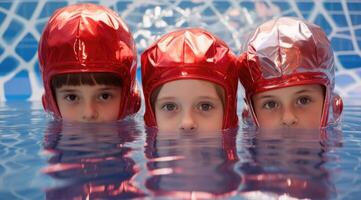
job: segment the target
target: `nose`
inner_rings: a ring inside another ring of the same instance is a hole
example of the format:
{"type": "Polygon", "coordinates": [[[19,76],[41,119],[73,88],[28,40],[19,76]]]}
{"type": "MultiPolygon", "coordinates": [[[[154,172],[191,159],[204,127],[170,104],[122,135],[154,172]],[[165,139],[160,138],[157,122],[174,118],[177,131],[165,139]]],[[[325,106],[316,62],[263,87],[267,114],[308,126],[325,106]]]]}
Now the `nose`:
{"type": "Polygon", "coordinates": [[[85,103],[82,115],[82,121],[88,122],[95,121],[98,119],[99,114],[97,109],[95,103],[90,101],[85,103]]]}
{"type": "Polygon", "coordinates": [[[292,108],[284,108],[282,118],[282,126],[287,127],[292,127],[297,125],[298,121],[297,115],[294,112],[292,108]]]}
{"type": "Polygon", "coordinates": [[[183,114],[181,119],[179,128],[181,132],[194,132],[196,131],[198,127],[194,116],[193,115],[191,111],[188,111],[183,114]]]}

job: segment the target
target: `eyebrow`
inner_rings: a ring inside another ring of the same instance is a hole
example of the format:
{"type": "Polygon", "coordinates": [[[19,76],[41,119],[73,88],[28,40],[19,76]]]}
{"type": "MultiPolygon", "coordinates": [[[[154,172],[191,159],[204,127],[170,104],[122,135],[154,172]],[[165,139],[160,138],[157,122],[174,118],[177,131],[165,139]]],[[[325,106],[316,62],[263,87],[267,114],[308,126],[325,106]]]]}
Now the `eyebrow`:
{"type": "Polygon", "coordinates": [[[263,95],[261,96],[256,98],[256,99],[260,99],[273,98],[276,96],[272,95],[263,95]]]}
{"type": "Polygon", "coordinates": [[[205,96],[199,96],[198,99],[207,99],[214,100],[221,99],[217,96],[215,97],[205,96]]]}
{"type": "Polygon", "coordinates": [[[176,98],[174,97],[169,97],[165,96],[165,97],[158,98],[157,97],[156,102],[159,101],[173,100],[176,98]]]}
{"type": "MultiPolygon", "coordinates": [[[[294,94],[300,94],[308,92],[314,92],[317,90],[311,89],[302,89],[300,90],[295,92],[294,94]]],[[[259,97],[256,99],[260,99],[269,98],[276,97],[273,95],[263,95],[259,97]]]]}
{"type": "MultiPolygon", "coordinates": [[[[219,97],[217,95],[216,97],[210,96],[199,96],[196,98],[203,98],[214,99],[219,97]]],[[[173,96],[166,96],[158,98],[159,99],[168,99],[177,98],[173,96]]]]}
{"type": "Polygon", "coordinates": [[[97,89],[99,90],[116,90],[121,88],[116,86],[112,87],[111,86],[107,87],[97,89]]]}
{"type": "MultiPolygon", "coordinates": [[[[156,102],[163,101],[172,101],[176,100],[176,97],[165,96],[165,97],[158,98],[156,101],[156,102]]],[[[200,99],[202,100],[203,99],[217,101],[218,99],[218,97],[201,96],[197,97],[198,101],[200,99]]]]}
{"type": "Polygon", "coordinates": [[[303,89],[301,90],[296,92],[295,94],[298,94],[308,92],[315,92],[315,90],[309,89],[303,89]]]}
{"type": "Polygon", "coordinates": [[[77,92],[77,90],[73,89],[62,89],[57,92],[62,93],[70,93],[77,92]]]}

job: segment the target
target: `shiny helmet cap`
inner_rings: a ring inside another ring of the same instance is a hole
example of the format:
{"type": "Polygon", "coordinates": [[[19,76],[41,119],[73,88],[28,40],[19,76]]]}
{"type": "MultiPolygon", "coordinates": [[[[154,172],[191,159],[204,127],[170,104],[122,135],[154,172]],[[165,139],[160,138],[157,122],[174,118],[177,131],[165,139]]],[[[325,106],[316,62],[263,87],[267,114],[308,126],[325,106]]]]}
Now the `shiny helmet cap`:
{"type": "Polygon", "coordinates": [[[277,19],[271,20],[259,26],[251,36],[245,46],[245,50],[239,58],[239,78],[245,90],[245,95],[246,107],[243,113],[243,121],[247,124],[254,124],[259,125],[252,105],[252,96],[257,93],[269,90],[292,86],[308,84],[319,84],[325,87],[325,97],[321,122],[321,126],[323,127],[331,123],[335,123],[339,120],[343,107],[342,100],[339,95],[333,92],[335,84],[334,70],[334,60],[333,51],[325,33],[319,26],[303,20],[289,17],[282,17],[277,19]]]}
{"type": "Polygon", "coordinates": [[[74,73],[101,72],[113,73],[121,79],[122,83],[122,100],[119,112],[119,119],[131,114],[136,113],[140,107],[140,99],[135,78],[137,57],[135,44],[128,27],[118,15],[112,10],[102,6],[93,4],[79,4],[68,6],[57,10],[51,17],[46,25],[40,40],[38,54],[45,92],[42,98],[44,109],[52,113],[57,117],[62,117],[56,102],[55,95],[52,91],[51,81],[54,76],[62,74],[74,73]]]}
{"type": "Polygon", "coordinates": [[[151,95],[157,88],[165,83],[176,80],[185,79],[198,79],[208,81],[217,84],[223,88],[225,92],[225,99],[223,123],[223,129],[236,127],[238,125],[237,108],[237,89],[238,85],[237,68],[237,59],[227,45],[221,40],[206,30],[198,28],[188,28],[175,31],[164,35],[141,54],[142,82],[146,108],[144,118],[146,125],[152,127],[157,127],[155,114],[152,109],[151,100],[151,95]]]}

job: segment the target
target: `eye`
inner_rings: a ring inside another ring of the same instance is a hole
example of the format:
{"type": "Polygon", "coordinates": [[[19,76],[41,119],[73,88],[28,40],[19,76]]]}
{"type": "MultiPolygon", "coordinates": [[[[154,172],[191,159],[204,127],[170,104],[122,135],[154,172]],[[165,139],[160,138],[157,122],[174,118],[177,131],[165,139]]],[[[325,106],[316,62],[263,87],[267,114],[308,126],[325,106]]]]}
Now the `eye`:
{"type": "Polygon", "coordinates": [[[103,101],[104,101],[108,100],[112,98],[112,94],[108,93],[103,93],[99,95],[99,99],[103,101]]]}
{"type": "Polygon", "coordinates": [[[167,112],[171,112],[176,110],[177,109],[177,105],[174,103],[166,103],[162,105],[161,109],[167,112]]]}
{"type": "Polygon", "coordinates": [[[276,109],[274,108],[278,107],[278,105],[276,101],[270,100],[271,101],[266,101],[263,105],[262,107],[266,109],[276,109]]]}
{"type": "Polygon", "coordinates": [[[207,102],[202,102],[204,103],[200,103],[198,106],[198,109],[201,111],[206,112],[211,110],[215,108],[214,107],[211,103],[207,102]]]}
{"type": "Polygon", "coordinates": [[[306,96],[298,98],[297,103],[297,104],[302,105],[306,105],[310,103],[311,102],[311,98],[310,98],[306,96]]]}
{"type": "Polygon", "coordinates": [[[66,95],[65,95],[64,99],[70,102],[74,102],[80,99],[79,98],[77,95],[73,94],[68,94],[66,95]]]}

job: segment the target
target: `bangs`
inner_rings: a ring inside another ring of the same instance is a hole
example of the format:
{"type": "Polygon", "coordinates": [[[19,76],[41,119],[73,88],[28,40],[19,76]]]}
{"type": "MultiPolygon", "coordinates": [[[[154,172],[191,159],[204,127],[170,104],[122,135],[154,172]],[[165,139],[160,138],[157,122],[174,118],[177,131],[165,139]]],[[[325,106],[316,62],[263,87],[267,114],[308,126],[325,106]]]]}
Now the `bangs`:
{"type": "Polygon", "coordinates": [[[114,74],[112,73],[106,73],[100,72],[102,73],[73,73],[57,75],[52,78],[51,83],[53,88],[59,88],[65,85],[70,86],[74,86],[87,85],[91,86],[98,85],[121,86],[123,84],[122,83],[121,79],[114,74]]]}

